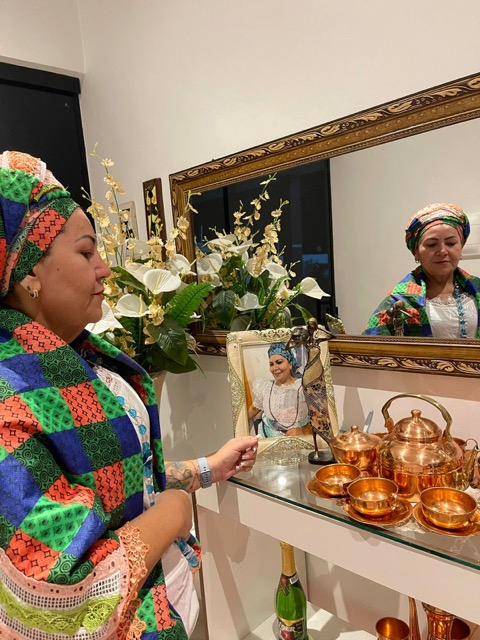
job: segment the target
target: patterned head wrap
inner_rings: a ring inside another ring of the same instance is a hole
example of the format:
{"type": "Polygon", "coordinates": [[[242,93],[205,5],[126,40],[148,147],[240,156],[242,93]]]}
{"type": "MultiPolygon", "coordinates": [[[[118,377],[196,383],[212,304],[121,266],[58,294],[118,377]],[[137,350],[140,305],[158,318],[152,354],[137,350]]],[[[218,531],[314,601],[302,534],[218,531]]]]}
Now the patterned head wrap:
{"type": "Polygon", "coordinates": [[[0,156],[0,298],[5,296],[11,289],[14,283],[20,283],[38,262],[52,243],[68,219],[79,205],[72,200],[69,193],[55,178],[42,160],[21,152],[5,151],[0,156]]]}
{"type": "Polygon", "coordinates": [[[463,245],[468,238],[470,231],[470,227],[468,218],[461,208],[454,204],[444,203],[435,203],[424,208],[412,216],[408,222],[405,232],[405,238],[408,249],[414,254],[417,245],[421,237],[428,227],[442,224],[446,224],[455,228],[459,235],[463,245]]]}
{"type": "Polygon", "coordinates": [[[292,367],[292,371],[295,372],[298,367],[297,361],[295,353],[291,350],[286,348],[285,343],[278,342],[272,343],[268,350],[268,358],[275,354],[281,355],[283,357],[289,362],[292,367]]]}

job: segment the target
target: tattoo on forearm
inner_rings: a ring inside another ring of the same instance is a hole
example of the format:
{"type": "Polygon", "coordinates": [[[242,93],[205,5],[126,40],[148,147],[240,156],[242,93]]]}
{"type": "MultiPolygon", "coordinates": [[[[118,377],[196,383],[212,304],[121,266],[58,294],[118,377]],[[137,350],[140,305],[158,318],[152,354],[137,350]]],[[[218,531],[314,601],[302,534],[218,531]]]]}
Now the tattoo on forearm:
{"type": "Polygon", "coordinates": [[[186,491],[192,490],[197,476],[197,466],[195,461],[181,461],[177,462],[165,462],[166,483],[168,489],[182,489],[186,491]]]}

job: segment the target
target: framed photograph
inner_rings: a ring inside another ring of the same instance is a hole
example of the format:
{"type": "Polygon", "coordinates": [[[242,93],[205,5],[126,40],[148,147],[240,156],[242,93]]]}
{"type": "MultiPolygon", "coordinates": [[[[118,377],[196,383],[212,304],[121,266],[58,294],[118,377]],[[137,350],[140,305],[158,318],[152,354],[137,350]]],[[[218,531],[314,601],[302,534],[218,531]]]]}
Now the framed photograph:
{"type": "Polygon", "coordinates": [[[128,238],[132,238],[139,239],[138,224],[136,214],[136,209],[134,200],[119,204],[120,211],[124,211],[128,213],[129,220],[122,223],[124,230],[128,238]]]}
{"type": "MultiPolygon", "coordinates": [[[[233,426],[235,436],[259,434],[259,453],[276,450],[313,450],[314,446],[308,411],[308,406],[302,383],[302,376],[310,354],[304,346],[286,348],[292,333],[291,327],[258,331],[233,332],[227,335],[227,353],[232,400],[233,426]]],[[[326,387],[329,419],[334,433],[338,433],[338,423],[329,357],[328,340],[320,342],[320,360],[326,387]]],[[[317,436],[318,448],[327,448],[326,443],[317,436]]]]}

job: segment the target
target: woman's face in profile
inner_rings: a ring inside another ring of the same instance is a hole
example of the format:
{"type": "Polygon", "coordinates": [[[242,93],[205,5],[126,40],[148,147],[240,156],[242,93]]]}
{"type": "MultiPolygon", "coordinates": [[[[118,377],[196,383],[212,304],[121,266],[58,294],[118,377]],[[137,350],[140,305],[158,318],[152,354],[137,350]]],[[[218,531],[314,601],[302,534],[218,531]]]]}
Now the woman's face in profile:
{"type": "Polygon", "coordinates": [[[282,356],[278,354],[272,354],[269,359],[270,371],[275,381],[275,383],[279,385],[289,381],[291,377],[291,366],[287,359],[282,356]]]}
{"type": "Polygon", "coordinates": [[[415,253],[415,257],[419,260],[421,265],[427,276],[442,278],[451,276],[456,268],[460,259],[463,246],[458,233],[454,227],[444,224],[440,224],[427,229],[418,242],[415,253]]]}

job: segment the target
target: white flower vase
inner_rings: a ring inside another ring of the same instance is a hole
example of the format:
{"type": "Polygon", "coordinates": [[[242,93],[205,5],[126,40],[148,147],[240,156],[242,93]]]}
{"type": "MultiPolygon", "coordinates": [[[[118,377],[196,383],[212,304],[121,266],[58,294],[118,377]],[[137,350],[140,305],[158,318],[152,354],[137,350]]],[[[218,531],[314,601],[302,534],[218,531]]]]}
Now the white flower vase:
{"type": "Polygon", "coordinates": [[[157,400],[157,404],[160,412],[160,406],[161,396],[163,388],[167,373],[167,371],[161,371],[150,374],[154,384],[154,387],[157,400]]]}

